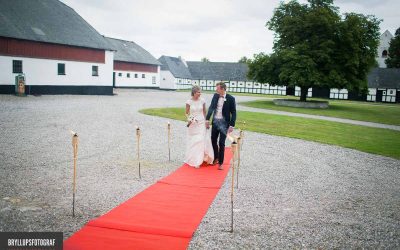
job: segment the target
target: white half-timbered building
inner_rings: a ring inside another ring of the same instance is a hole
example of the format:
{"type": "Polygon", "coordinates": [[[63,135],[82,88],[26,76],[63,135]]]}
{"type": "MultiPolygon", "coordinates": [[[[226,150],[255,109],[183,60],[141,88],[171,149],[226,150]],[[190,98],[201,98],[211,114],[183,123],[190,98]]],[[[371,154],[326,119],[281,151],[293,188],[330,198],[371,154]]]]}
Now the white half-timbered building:
{"type": "Polygon", "coordinates": [[[192,83],[191,79],[192,77],[187,64],[181,57],[161,56],[158,60],[161,64],[160,78],[161,76],[160,83],[160,89],[164,89],[171,90],[187,89],[192,87],[192,83]]]}
{"type": "Polygon", "coordinates": [[[217,62],[210,62],[186,61],[179,57],[162,56],[159,60],[162,64],[161,69],[161,79],[160,88],[167,89],[188,89],[192,87],[192,85],[199,85],[204,90],[214,91],[216,83],[221,81],[226,82],[229,92],[252,93],[279,95],[286,95],[286,86],[272,86],[268,84],[263,84],[251,81],[247,77],[248,68],[247,64],[243,63],[217,62]]]}
{"type": "Polygon", "coordinates": [[[187,64],[192,76],[192,80],[194,84],[198,84],[203,90],[215,90],[215,83],[222,81],[226,82],[229,92],[246,93],[270,94],[275,95],[286,95],[286,87],[275,86],[271,86],[268,84],[263,84],[252,81],[247,78],[248,66],[244,63],[220,62],[206,62],[188,61],[187,64]]]}
{"type": "MultiPolygon", "coordinates": [[[[160,88],[165,89],[189,89],[194,85],[198,85],[204,90],[214,91],[216,83],[221,81],[226,82],[229,92],[277,95],[283,96],[288,95],[300,96],[300,87],[290,88],[283,86],[273,86],[266,83],[260,83],[251,81],[247,77],[248,68],[247,64],[241,63],[213,62],[185,61],[179,57],[162,56],[159,60],[162,64],[161,69],[161,77],[160,88]]],[[[400,69],[376,68],[368,74],[368,95],[362,95],[350,92],[346,89],[312,88],[308,90],[308,97],[316,97],[332,99],[343,99],[379,102],[400,102],[400,69]]]]}
{"type": "Polygon", "coordinates": [[[0,93],[15,93],[15,77],[21,74],[25,75],[25,94],[102,94],[111,95],[113,91],[112,81],[113,63],[113,50],[105,38],[100,34],[70,7],[57,0],[20,0],[16,1],[0,0],[0,93]]]}
{"type": "Polygon", "coordinates": [[[378,102],[400,103],[400,68],[374,68],[368,76],[368,90],[367,101],[378,102]]]}
{"type": "Polygon", "coordinates": [[[162,64],[147,51],[137,44],[131,41],[129,41],[111,38],[107,38],[112,47],[115,52],[114,56],[113,77],[113,87],[132,88],[160,88],[160,65],[162,64]]]}

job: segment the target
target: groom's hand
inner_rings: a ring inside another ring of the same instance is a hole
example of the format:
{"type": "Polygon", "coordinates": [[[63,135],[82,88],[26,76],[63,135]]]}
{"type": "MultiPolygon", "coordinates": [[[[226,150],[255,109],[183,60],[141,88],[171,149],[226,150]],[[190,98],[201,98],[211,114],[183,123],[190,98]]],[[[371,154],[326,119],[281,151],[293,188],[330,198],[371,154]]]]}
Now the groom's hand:
{"type": "Polygon", "coordinates": [[[228,131],[228,133],[232,133],[234,128],[231,126],[229,126],[228,131]]]}
{"type": "Polygon", "coordinates": [[[210,123],[207,119],[205,123],[207,129],[211,128],[210,127],[210,123]]]}

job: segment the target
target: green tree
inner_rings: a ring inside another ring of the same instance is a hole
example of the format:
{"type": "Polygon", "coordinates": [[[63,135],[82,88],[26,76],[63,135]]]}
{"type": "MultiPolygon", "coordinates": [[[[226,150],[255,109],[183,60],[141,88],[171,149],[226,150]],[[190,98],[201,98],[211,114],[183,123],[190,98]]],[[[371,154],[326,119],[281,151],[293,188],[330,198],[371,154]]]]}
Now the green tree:
{"type": "Polygon", "coordinates": [[[208,58],[204,57],[201,59],[201,62],[210,62],[210,60],[208,58]]]}
{"type": "Polygon", "coordinates": [[[281,70],[281,65],[282,63],[279,57],[275,54],[268,55],[263,53],[259,53],[254,55],[254,59],[249,63],[249,69],[248,74],[249,78],[253,79],[257,79],[258,82],[264,83],[268,83],[272,85],[285,85],[289,84],[279,77],[281,70]]]}
{"type": "Polygon", "coordinates": [[[400,68],[400,28],[398,28],[395,33],[395,35],[391,40],[389,46],[388,53],[388,57],[385,61],[386,64],[388,68],[400,68]]]}
{"type": "Polygon", "coordinates": [[[238,63],[244,63],[249,64],[251,61],[251,59],[246,57],[247,56],[245,56],[241,57],[238,61],[238,63]]]}
{"type": "Polygon", "coordinates": [[[308,89],[313,87],[346,88],[353,91],[367,90],[367,74],[375,64],[375,56],[379,40],[379,21],[373,16],[368,16],[352,13],[341,16],[337,7],[333,6],[333,0],[308,0],[308,4],[301,4],[293,0],[287,3],[282,2],[274,11],[273,17],[267,23],[267,27],[275,33],[273,52],[271,55],[257,54],[249,66],[249,77],[259,82],[267,82],[274,85],[293,87],[297,86],[301,88],[300,101],[306,101],[308,89]]]}

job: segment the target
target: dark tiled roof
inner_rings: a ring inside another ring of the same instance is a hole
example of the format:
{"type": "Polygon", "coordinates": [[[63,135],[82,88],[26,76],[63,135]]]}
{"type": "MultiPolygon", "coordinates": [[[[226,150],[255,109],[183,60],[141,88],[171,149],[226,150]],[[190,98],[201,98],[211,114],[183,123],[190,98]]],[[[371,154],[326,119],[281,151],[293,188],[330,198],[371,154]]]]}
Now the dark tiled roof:
{"type": "Polygon", "coordinates": [[[101,35],[71,8],[57,0],[0,0],[0,36],[34,41],[60,44],[100,49],[111,50],[110,46],[102,35],[101,35]]]}
{"type": "Polygon", "coordinates": [[[107,41],[109,42],[111,46],[116,52],[114,55],[114,60],[117,61],[131,62],[156,65],[161,65],[161,63],[157,61],[157,59],[153,57],[150,53],[135,43],[131,41],[128,41],[111,38],[106,37],[107,41]]]}
{"type": "Polygon", "coordinates": [[[166,56],[162,56],[157,60],[162,63],[161,70],[168,70],[172,73],[175,78],[178,78],[191,79],[192,77],[190,73],[188,68],[182,60],[181,58],[166,56]]]}
{"type": "Polygon", "coordinates": [[[188,61],[187,63],[191,74],[193,79],[203,80],[203,79],[228,81],[232,80],[239,81],[248,81],[247,76],[248,68],[247,64],[243,63],[214,62],[200,62],[188,61]]]}
{"type": "Polygon", "coordinates": [[[400,69],[398,68],[374,68],[368,75],[368,87],[371,88],[393,88],[400,89],[400,69]]]}

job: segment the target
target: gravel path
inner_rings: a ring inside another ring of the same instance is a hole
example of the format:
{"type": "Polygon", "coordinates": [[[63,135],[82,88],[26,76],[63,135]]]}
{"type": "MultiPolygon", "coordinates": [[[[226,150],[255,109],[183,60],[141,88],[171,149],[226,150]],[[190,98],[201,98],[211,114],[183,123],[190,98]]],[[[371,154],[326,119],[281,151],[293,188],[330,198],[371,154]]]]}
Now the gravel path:
{"type": "MultiPolygon", "coordinates": [[[[170,173],[180,166],[184,155],[185,135],[185,122],[171,120],[172,132],[172,160],[168,164],[167,137],[167,119],[139,114],[141,108],[182,106],[190,94],[185,92],[148,91],[142,90],[116,90],[117,96],[30,96],[23,98],[0,94],[0,231],[63,231],[65,239],[90,220],[110,210],[170,173]],[[78,166],[76,206],[76,217],[72,219],[72,150],[70,128],[80,135],[78,166]],[[138,179],[137,164],[135,157],[135,125],[142,127],[142,179],[138,179]]],[[[400,161],[390,158],[338,147],[300,140],[255,133],[246,131],[242,153],[239,188],[235,192],[235,230],[233,234],[228,232],[230,228],[230,181],[226,181],[192,239],[189,249],[251,249],[286,248],[400,248],[400,161]]],[[[254,100],[252,97],[237,96],[238,101],[254,100]]],[[[208,103],[212,95],[204,95],[208,103]]]]}

